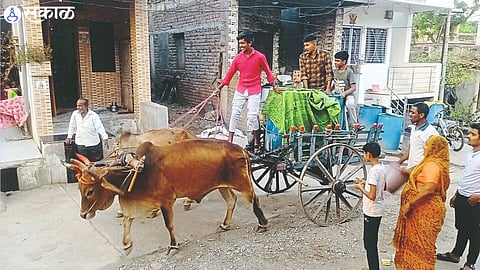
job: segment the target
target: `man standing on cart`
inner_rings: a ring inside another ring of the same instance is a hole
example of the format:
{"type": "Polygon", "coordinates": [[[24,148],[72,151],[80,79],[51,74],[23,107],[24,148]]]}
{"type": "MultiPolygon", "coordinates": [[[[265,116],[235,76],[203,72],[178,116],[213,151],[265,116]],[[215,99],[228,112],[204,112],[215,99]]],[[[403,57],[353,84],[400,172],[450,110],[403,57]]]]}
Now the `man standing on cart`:
{"type": "Polygon", "coordinates": [[[331,56],[325,51],[317,48],[317,44],[316,35],[310,34],[303,38],[304,45],[304,52],[300,55],[299,60],[300,75],[304,87],[311,89],[321,89],[328,94],[332,94],[332,90],[331,88],[333,77],[333,72],[331,56]]]}
{"type": "Polygon", "coordinates": [[[252,31],[244,30],[239,34],[237,38],[241,52],[235,57],[227,73],[221,83],[219,87],[215,90],[214,94],[218,94],[225,85],[229,85],[232,78],[238,70],[239,72],[239,82],[232,101],[232,111],[229,126],[229,136],[228,141],[232,143],[237,124],[244,106],[247,102],[247,117],[252,127],[254,140],[254,154],[260,154],[260,127],[258,117],[260,108],[261,96],[261,72],[265,71],[269,84],[274,85],[275,79],[266,59],[265,55],[253,48],[254,36],[252,31]]]}

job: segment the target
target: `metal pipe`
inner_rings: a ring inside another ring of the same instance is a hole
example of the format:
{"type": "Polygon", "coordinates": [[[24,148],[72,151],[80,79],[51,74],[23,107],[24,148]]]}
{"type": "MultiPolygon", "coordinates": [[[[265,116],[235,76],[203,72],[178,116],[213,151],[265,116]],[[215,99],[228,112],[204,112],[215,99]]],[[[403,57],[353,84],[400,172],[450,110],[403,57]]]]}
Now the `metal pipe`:
{"type": "Polygon", "coordinates": [[[446,77],[446,70],[448,55],[448,45],[450,32],[451,16],[452,11],[449,9],[447,14],[444,32],[441,60],[442,65],[441,74],[441,81],[440,85],[439,90],[438,100],[444,101],[444,96],[446,77]]]}

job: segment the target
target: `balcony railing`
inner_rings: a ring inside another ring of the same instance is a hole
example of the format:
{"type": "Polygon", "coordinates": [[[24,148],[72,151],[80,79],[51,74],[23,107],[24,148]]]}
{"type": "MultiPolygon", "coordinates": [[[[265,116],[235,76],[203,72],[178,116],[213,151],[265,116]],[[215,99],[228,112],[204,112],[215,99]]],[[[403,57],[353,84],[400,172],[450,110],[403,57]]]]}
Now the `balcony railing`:
{"type": "Polygon", "coordinates": [[[437,97],[439,86],[440,81],[441,65],[436,63],[423,63],[421,64],[413,63],[402,65],[394,65],[389,67],[387,79],[387,88],[399,96],[416,94],[433,97],[437,97]]]}

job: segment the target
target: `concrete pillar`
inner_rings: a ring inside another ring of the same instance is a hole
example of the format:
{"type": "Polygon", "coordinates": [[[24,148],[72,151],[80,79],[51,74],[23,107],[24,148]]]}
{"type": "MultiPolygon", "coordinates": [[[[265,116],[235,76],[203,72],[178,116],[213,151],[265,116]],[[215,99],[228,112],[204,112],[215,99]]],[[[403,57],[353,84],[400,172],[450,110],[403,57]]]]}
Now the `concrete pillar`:
{"type": "Polygon", "coordinates": [[[145,101],[151,101],[150,67],[150,61],[148,53],[149,49],[148,24],[148,11],[147,2],[142,0],[134,0],[132,6],[130,9],[130,32],[131,44],[132,66],[132,74],[134,102],[134,113],[136,118],[142,118],[140,111],[140,104],[145,101]]]}

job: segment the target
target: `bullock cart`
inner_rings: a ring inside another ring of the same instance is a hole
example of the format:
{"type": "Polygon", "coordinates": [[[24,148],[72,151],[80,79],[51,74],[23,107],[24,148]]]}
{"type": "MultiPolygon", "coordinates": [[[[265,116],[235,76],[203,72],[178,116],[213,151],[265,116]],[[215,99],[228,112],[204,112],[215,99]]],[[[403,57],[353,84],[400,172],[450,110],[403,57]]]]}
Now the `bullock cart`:
{"type": "Polygon", "coordinates": [[[317,90],[283,89],[281,95],[271,91],[266,100],[262,111],[266,116],[266,121],[262,128],[261,145],[263,153],[259,155],[252,155],[252,173],[254,183],[263,191],[272,194],[283,192],[291,188],[298,182],[298,192],[301,205],[307,217],[320,226],[327,226],[346,221],[360,209],[362,194],[353,186],[357,177],[367,179],[367,170],[361,147],[367,142],[378,141],[382,125],[376,125],[367,131],[361,130],[359,125],[355,125],[350,129],[345,124],[343,129],[341,120],[345,119],[341,100],[333,96],[328,96],[317,90]]]}

